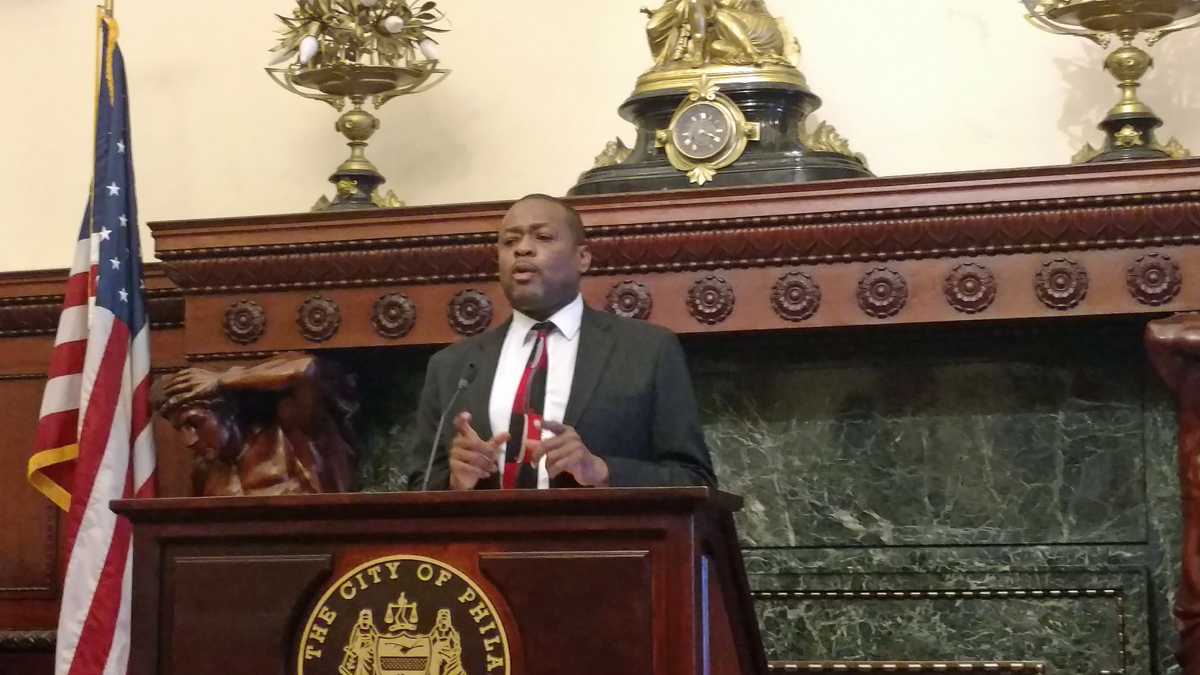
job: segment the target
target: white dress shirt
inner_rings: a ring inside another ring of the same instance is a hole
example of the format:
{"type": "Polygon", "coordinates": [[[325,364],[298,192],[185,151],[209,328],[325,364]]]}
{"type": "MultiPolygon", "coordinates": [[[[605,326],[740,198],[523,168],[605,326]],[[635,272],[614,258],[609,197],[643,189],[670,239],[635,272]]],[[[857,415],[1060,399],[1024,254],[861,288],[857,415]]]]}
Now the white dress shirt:
{"type": "MultiPolygon", "coordinates": [[[[547,337],[548,367],[543,420],[562,423],[566,411],[575,369],[583,309],[582,297],[578,294],[575,299],[547,319],[557,327],[547,337]]],[[[514,399],[534,342],[534,334],[530,331],[538,321],[514,309],[512,320],[501,350],[489,401],[489,415],[493,434],[509,430],[514,399]]],[[[549,480],[544,456],[538,463],[538,489],[549,488],[549,480]]],[[[502,472],[506,448],[502,445],[497,460],[502,472]]],[[[554,435],[548,431],[543,431],[543,439],[554,435]]]]}

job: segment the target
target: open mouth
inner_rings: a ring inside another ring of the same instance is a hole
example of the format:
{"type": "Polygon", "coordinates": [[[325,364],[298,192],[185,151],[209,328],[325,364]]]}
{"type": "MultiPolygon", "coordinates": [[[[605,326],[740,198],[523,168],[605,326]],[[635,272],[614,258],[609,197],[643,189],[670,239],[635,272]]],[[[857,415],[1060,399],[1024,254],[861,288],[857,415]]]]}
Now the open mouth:
{"type": "Polygon", "coordinates": [[[513,267],[511,274],[512,279],[517,282],[526,282],[531,280],[540,272],[536,266],[529,264],[518,264],[513,267]]]}

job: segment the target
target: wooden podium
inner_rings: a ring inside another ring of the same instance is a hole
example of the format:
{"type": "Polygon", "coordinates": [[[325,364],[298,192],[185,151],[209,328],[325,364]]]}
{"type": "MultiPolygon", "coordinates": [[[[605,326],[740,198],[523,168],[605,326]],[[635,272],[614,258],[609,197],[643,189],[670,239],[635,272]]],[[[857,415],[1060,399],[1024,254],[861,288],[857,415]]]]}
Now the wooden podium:
{"type": "Polygon", "coordinates": [[[304,497],[152,499],[113,502],[113,509],[131,520],[134,530],[131,675],[285,675],[426,673],[479,675],[512,674],[762,674],[767,668],[732,519],[742,499],[704,488],[569,490],[456,493],[342,494],[304,497]]]}

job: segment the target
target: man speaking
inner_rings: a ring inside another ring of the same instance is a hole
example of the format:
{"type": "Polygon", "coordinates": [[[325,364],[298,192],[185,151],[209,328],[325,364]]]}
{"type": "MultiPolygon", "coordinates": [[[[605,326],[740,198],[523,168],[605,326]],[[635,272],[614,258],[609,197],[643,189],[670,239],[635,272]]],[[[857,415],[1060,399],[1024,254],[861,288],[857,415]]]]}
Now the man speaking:
{"type": "Polygon", "coordinates": [[[497,240],[500,284],[514,311],[510,322],[439,351],[430,359],[419,406],[414,454],[432,452],[426,479],[429,489],[451,489],[716,485],[711,459],[700,427],[695,400],[682,349],[673,333],[659,327],[587,308],[580,294],[580,279],[592,262],[579,214],[565,202],[545,195],[530,195],[516,202],[502,219],[497,240]],[[451,426],[439,435],[440,420],[452,419],[451,426]]]}

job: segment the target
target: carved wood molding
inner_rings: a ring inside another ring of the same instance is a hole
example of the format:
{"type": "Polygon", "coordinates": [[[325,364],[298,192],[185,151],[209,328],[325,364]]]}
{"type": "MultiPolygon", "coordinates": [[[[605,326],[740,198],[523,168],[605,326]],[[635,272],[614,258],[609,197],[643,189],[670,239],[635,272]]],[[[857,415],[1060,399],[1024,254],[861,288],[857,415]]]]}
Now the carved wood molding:
{"type": "Polygon", "coordinates": [[[0,631],[0,652],[53,652],[56,642],[56,631],[0,631]]]}
{"type": "MultiPolygon", "coordinates": [[[[1189,191],[901,207],[886,209],[750,216],[589,226],[589,239],[594,258],[593,275],[653,273],[798,265],[1097,250],[1200,243],[1200,191],[1189,191]]],[[[191,294],[287,290],[304,288],[461,283],[495,279],[496,265],[491,233],[473,233],[433,237],[421,236],[279,244],[263,244],[158,250],[168,275],[191,294]]]]}
{"type": "MultiPolygon", "coordinates": [[[[40,335],[53,335],[56,331],[68,274],[68,269],[0,273],[0,338],[40,335]]],[[[157,264],[146,265],[147,306],[152,328],[162,329],[182,327],[184,319],[184,305],[183,292],[172,283],[157,264]]]]}

